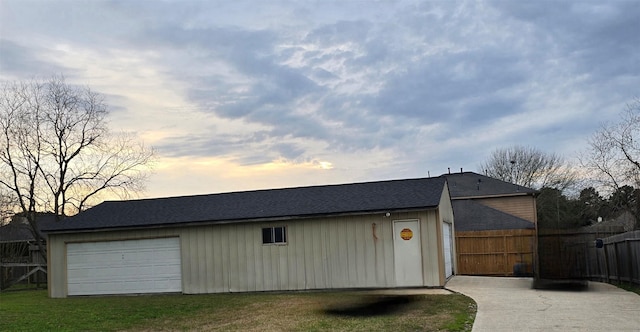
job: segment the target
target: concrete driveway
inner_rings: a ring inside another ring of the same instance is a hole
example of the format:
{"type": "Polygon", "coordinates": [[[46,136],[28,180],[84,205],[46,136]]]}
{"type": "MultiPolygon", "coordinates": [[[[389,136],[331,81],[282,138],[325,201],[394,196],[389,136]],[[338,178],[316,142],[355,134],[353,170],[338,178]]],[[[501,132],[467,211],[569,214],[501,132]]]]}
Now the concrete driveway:
{"type": "Polygon", "coordinates": [[[474,299],[479,306],[472,331],[619,331],[640,331],[640,295],[626,291],[605,283],[589,282],[588,290],[532,290],[532,278],[518,278],[455,276],[446,284],[446,288],[466,295],[474,299]]]}

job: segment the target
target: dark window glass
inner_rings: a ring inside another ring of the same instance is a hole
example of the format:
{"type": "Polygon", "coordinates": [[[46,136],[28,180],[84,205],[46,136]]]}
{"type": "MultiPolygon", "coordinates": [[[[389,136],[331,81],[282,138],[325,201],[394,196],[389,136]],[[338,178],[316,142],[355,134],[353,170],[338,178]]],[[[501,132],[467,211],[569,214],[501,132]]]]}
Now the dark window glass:
{"type": "Polygon", "coordinates": [[[284,227],[276,227],[274,228],[275,238],[275,242],[278,243],[282,243],[286,242],[285,237],[284,227]]]}
{"type": "Polygon", "coordinates": [[[273,243],[272,228],[263,228],[262,231],[263,244],[273,243]]]}
{"type": "Polygon", "coordinates": [[[286,227],[282,226],[280,227],[274,227],[262,228],[262,236],[263,244],[285,244],[287,240],[286,237],[286,227]]]}

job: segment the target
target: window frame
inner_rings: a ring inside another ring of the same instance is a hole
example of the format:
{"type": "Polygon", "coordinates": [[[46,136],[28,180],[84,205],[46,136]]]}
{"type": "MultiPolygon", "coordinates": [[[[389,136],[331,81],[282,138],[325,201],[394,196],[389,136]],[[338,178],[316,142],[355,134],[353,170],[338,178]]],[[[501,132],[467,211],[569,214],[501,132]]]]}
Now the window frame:
{"type": "Polygon", "coordinates": [[[287,226],[282,225],[280,226],[272,226],[262,227],[261,229],[262,241],[262,245],[288,245],[287,232],[287,226]],[[266,233],[267,230],[270,231],[268,240],[266,235],[266,233]],[[281,230],[280,236],[277,234],[277,230],[281,230]],[[277,241],[279,237],[282,239],[277,241]]]}

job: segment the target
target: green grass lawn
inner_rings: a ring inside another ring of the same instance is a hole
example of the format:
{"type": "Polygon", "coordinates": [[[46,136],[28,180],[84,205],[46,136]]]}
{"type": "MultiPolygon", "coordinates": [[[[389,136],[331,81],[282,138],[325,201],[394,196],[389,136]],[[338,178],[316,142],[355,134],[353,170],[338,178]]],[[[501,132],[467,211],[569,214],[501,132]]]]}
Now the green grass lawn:
{"type": "Polygon", "coordinates": [[[617,284],[618,287],[635,293],[639,295],[640,295],[640,285],[629,283],[620,283],[622,284],[617,284]]]}
{"type": "Polygon", "coordinates": [[[49,299],[45,290],[0,293],[0,331],[106,331],[139,330],[147,331],[168,330],[314,331],[333,330],[379,331],[384,330],[407,331],[470,331],[475,316],[476,306],[474,300],[462,295],[416,295],[397,297],[372,295],[359,292],[302,292],[280,293],[245,293],[231,294],[77,297],[62,299],[49,299]]]}

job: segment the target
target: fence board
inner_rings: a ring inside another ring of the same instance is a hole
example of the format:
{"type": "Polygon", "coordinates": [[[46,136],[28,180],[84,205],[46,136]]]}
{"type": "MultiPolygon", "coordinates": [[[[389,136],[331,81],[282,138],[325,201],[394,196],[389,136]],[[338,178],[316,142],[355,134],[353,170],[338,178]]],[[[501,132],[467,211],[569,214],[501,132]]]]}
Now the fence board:
{"type": "Polygon", "coordinates": [[[456,232],[456,244],[458,263],[458,274],[469,275],[482,275],[513,276],[516,268],[520,274],[532,274],[532,269],[534,248],[535,230],[531,229],[515,229],[513,230],[501,230],[456,232]]]}
{"type": "MultiPolygon", "coordinates": [[[[587,278],[592,265],[597,264],[596,262],[591,262],[590,248],[595,247],[594,242],[596,238],[600,238],[614,234],[615,230],[610,229],[538,229],[538,243],[537,243],[539,262],[536,274],[536,278],[554,280],[571,279],[582,279],[587,278]]],[[[611,271],[616,271],[617,267],[613,251],[615,247],[606,248],[607,254],[603,256],[605,268],[611,271]]]]}
{"type": "Polygon", "coordinates": [[[603,280],[609,282],[613,281],[618,283],[624,282],[640,284],[640,231],[636,231],[635,234],[629,234],[637,238],[623,238],[611,239],[615,237],[605,239],[604,248],[591,250],[588,263],[592,267],[586,277],[595,280],[603,280]],[[604,266],[599,265],[600,260],[605,260],[604,266]]]}
{"type": "Polygon", "coordinates": [[[610,234],[589,232],[582,230],[544,230],[538,233],[538,251],[540,259],[538,278],[545,279],[556,279],[577,278],[619,283],[624,282],[640,284],[640,231],[629,232],[611,236],[610,234]],[[596,248],[594,239],[607,235],[603,240],[604,248],[596,248]]]}

